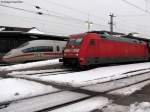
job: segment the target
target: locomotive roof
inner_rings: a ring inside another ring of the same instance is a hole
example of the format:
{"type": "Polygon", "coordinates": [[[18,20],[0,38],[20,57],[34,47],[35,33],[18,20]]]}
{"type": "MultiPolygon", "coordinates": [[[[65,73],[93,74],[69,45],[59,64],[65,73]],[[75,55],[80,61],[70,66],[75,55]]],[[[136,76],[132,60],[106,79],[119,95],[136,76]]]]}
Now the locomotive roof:
{"type": "Polygon", "coordinates": [[[150,42],[150,39],[143,38],[139,37],[137,37],[130,35],[125,35],[124,37],[126,38],[135,39],[143,41],[150,42]]]}
{"type": "Polygon", "coordinates": [[[101,31],[90,31],[91,33],[104,34],[106,33],[112,35],[126,35],[124,33],[112,32],[103,30],[101,31]]]}
{"type": "Polygon", "coordinates": [[[142,41],[150,42],[150,39],[143,38],[139,37],[136,37],[130,34],[127,35],[123,33],[114,32],[106,31],[102,30],[104,31],[91,31],[90,33],[104,34],[106,33],[112,35],[112,37],[116,35],[120,35],[118,36],[121,37],[129,39],[133,39],[137,40],[142,41]]]}
{"type": "Polygon", "coordinates": [[[40,39],[53,40],[57,40],[64,41],[62,40],[66,41],[69,37],[65,36],[61,36],[53,35],[43,34],[29,33],[18,31],[1,31],[0,34],[0,38],[8,38],[23,39],[30,39],[34,40],[38,39],[39,40],[40,39]]]}

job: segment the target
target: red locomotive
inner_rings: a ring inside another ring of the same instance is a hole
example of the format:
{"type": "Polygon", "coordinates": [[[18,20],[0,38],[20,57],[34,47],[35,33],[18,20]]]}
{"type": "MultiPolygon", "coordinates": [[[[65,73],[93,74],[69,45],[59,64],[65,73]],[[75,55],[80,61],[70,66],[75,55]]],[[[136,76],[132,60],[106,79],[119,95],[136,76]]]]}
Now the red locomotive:
{"type": "Polygon", "coordinates": [[[115,63],[127,62],[140,61],[145,61],[149,60],[150,56],[150,40],[131,36],[120,33],[113,33],[106,31],[92,31],[85,33],[76,35],[72,35],[68,41],[63,53],[63,61],[64,65],[75,65],[84,66],[100,64],[115,63]]]}

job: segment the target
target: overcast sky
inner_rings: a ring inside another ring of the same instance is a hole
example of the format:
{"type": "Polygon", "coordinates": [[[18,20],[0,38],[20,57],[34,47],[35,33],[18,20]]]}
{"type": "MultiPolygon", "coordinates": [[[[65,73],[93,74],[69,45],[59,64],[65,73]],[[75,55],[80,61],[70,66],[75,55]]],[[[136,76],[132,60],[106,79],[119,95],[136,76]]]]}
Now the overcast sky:
{"type": "Polygon", "coordinates": [[[129,33],[130,32],[138,32],[142,35],[148,38],[150,38],[150,13],[147,13],[139,9],[138,9],[139,8],[141,8],[145,10],[150,11],[150,0],[125,0],[139,7],[137,8],[136,8],[122,0],[1,0],[0,4],[2,5],[14,7],[19,9],[14,9],[0,6],[0,25],[14,26],[25,27],[36,27],[40,30],[44,32],[49,34],[68,35],[68,34],[84,32],[88,30],[86,22],[88,20],[94,24],[90,27],[90,30],[109,30],[109,26],[108,24],[110,17],[109,19],[109,14],[112,13],[115,15],[114,20],[115,25],[114,26],[114,31],[119,32],[129,33]],[[43,13],[40,15],[35,13],[40,12],[43,13]],[[39,5],[40,9],[34,7],[39,5]],[[21,11],[20,9],[24,9],[25,11],[21,11]],[[15,2],[13,1],[17,2],[19,3],[13,3],[15,2]],[[17,1],[22,1],[21,3],[17,1]],[[9,3],[7,2],[5,1],[9,1],[9,3]]]}

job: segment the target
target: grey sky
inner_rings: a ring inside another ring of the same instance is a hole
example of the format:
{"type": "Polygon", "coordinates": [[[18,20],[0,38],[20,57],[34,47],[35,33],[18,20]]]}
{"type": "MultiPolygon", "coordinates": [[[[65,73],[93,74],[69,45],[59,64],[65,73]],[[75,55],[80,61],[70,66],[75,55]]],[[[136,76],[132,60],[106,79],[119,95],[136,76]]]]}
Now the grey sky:
{"type": "MultiPolygon", "coordinates": [[[[113,14],[117,16],[114,19],[115,24],[114,29],[114,31],[123,32],[127,33],[130,32],[138,32],[142,34],[143,36],[148,37],[150,38],[150,14],[148,14],[126,3],[121,0],[23,0],[23,3],[8,3],[10,4],[0,2],[0,4],[21,8],[32,11],[39,11],[44,13],[44,15],[40,15],[12,9],[6,8],[0,6],[0,25],[18,26],[29,27],[36,27],[40,30],[47,33],[51,34],[66,35],[74,33],[84,32],[87,31],[87,26],[84,22],[88,20],[88,13],[89,15],[89,20],[93,22],[94,23],[91,28],[91,30],[109,30],[109,24],[108,26],[110,12],[115,13],[113,14]],[[41,9],[36,9],[34,6],[36,5],[41,7],[41,9]]],[[[147,8],[150,12],[150,0],[126,0],[144,9],[147,8]],[[145,1],[147,1],[147,4],[145,4],[145,1]]],[[[1,1],[18,1],[16,0],[0,0],[1,1]]]]}

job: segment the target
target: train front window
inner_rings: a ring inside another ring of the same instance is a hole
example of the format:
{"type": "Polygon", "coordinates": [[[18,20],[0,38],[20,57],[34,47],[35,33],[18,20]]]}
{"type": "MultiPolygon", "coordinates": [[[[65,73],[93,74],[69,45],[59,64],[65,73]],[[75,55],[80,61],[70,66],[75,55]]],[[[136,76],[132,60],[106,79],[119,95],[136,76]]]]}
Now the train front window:
{"type": "Polygon", "coordinates": [[[68,43],[68,45],[80,45],[83,39],[84,38],[71,38],[68,43]]]}
{"type": "Polygon", "coordinates": [[[28,45],[30,43],[28,42],[27,42],[23,44],[16,48],[21,48],[28,45]]]}

